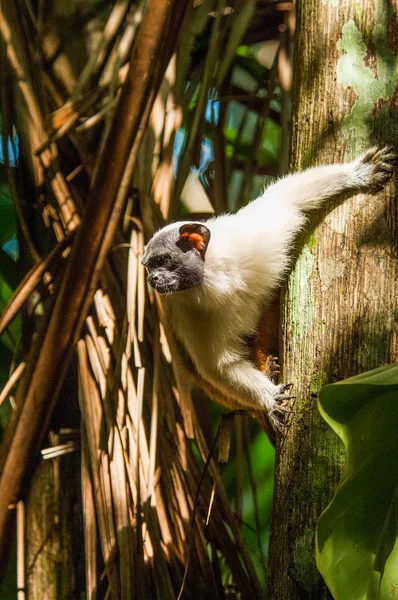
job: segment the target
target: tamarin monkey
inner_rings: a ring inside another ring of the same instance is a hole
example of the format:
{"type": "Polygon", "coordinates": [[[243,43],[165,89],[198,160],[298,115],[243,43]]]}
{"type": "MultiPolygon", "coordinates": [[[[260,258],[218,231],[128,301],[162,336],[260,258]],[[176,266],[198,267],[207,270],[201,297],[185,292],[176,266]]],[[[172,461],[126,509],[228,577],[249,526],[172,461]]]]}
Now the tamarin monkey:
{"type": "Polygon", "coordinates": [[[283,425],[289,406],[291,384],[274,384],[269,377],[257,368],[252,358],[248,342],[256,333],[260,318],[275,288],[279,284],[289,265],[289,256],[294,238],[306,222],[306,213],[321,206],[323,202],[342,195],[346,197],[362,192],[377,192],[390,180],[398,158],[391,148],[375,147],[350,163],[319,166],[281,178],[266,189],[262,195],[234,214],[225,214],[203,222],[183,222],[171,223],[155,233],[146,247],[142,261],[147,271],[149,284],[163,296],[167,320],[177,344],[202,387],[219,401],[230,407],[246,410],[252,413],[265,412],[273,430],[279,430],[283,425]]]}

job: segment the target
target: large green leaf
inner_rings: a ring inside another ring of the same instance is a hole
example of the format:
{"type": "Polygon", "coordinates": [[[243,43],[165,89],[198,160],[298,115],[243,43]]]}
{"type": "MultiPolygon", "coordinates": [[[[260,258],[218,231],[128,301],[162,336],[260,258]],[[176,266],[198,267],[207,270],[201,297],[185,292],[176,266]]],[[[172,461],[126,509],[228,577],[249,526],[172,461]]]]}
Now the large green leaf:
{"type": "Polygon", "coordinates": [[[347,451],[342,477],[333,500],[321,516],[317,531],[317,565],[335,600],[388,600],[398,597],[398,546],[397,542],[398,518],[398,363],[380,368],[324,388],[320,395],[320,410],[324,418],[342,439],[347,451]]]}

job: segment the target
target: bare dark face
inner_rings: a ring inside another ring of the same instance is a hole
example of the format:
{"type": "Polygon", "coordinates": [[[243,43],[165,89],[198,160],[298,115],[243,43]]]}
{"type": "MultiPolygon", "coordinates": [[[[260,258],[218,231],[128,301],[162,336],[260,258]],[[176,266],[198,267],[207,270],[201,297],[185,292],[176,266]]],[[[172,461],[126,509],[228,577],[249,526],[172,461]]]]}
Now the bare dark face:
{"type": "Polygon", "coordinates": [[[177,227],[162,231],[152,238],[146,247],[142,262],[148,273],[148,283],[161,294],[166,294],[181,291],[194,286],[200,285],[203,281],[204,257],[210,235],[209,230],[202,224],[196,223],[177,227]],[[202,240],[206,233],[206,241],[202,240]]]}

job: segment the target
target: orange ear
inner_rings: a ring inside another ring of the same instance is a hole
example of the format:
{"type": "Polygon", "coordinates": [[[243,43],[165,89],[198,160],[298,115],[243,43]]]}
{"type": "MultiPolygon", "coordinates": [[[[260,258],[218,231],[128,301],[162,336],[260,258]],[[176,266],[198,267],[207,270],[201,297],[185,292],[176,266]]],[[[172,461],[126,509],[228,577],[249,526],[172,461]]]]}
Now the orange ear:
{"type": "Polygon", "coordinates": [[[189,234],[188,232],[181,233],[181,237],[185,239],[192,247],[196,247],[196,248],[199,252],[203,252],[204,248],[205,250],[205,245],[203,237],[199,234],[197,233],[193,233],[189,234]]]}
{"type": "Polygon", "coordinates": [[[210,230],[206,226],[201,223],[188,223],[181,226],[179,230],[180,236],[180,241],[189,249],[194,249],[199,252],[203,260],[204,260],[208,244],[210,240],[210,230]]]}

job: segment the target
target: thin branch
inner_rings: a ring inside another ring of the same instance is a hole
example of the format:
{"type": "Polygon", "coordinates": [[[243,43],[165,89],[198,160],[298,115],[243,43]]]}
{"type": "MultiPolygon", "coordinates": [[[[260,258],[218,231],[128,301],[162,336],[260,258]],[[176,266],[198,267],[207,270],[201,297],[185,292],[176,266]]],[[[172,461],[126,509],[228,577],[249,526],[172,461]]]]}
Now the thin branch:
{"type": "Polygon", "coordinates": [[[26,364],[25,362],[21,362],[13,372],[9,378],[3,389],[0,394],[0,408],[3,403],[19,380],[25,370],[26,364]]]}

